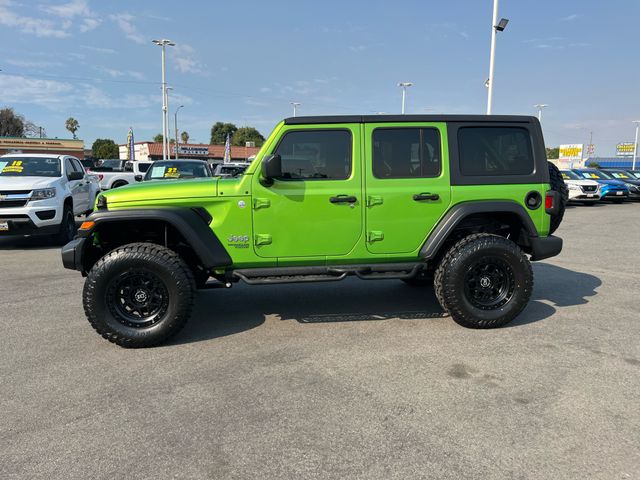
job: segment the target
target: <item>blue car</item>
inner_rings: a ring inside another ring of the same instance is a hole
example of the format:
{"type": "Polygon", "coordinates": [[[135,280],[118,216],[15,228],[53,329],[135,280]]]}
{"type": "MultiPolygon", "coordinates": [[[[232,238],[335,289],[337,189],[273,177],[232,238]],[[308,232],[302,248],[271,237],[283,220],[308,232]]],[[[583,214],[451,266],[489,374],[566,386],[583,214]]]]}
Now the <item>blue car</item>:
{"type": "Polygon", "coordinates": [[[582,169],[573,169],[572,171],[582,178],[596,181],[601,185],[600,189],[601,193],[601,200],[611,200],[616,203],[621,203],[629,198],[629,190],[624,181],[617,180],[607,173],[597,169],[591,168],[584,168],[582,169]]]}

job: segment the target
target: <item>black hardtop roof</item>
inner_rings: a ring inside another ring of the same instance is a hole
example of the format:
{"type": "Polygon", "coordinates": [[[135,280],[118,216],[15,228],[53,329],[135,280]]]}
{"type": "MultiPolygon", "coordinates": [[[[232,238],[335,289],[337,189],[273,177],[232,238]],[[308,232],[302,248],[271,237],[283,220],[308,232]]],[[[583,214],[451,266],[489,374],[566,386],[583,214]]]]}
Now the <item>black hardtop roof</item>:
{"type": "Polygon", "coordinates": [[[527,123],[538,122],[537,118],[533,116],[517,115],[508,115],[446,114],[431,115],[425,114],[400,114],[396,115],[339,115],[317,116],[302,116],[285,118],[284,123],[288,125],[315,124],[358,123],[387,123],[410,122],[465,122],[498,123],[527,123]]]}

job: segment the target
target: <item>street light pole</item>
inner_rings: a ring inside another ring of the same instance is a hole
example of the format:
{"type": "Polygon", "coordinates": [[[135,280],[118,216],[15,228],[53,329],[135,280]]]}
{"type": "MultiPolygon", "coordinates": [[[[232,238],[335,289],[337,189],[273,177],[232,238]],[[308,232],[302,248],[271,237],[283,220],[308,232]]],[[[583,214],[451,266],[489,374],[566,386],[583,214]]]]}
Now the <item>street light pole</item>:
{"type": "Polygon", "coordinates": [[[301,103],[299,102],[290,102],[290,103],[293,107],[293,117],[296,117],[297,113],[297,107],[301,105],[301,103]]]}
{"type": "Polygon", "coordinates": [[[151,41],[162,48],[161,57],[162,83],[161,87],[162,93],[163,131],[163,160],[167,160],[168,146],[168,141],[167,137],[168,127],[168,110],[166,88],[166,45],[175,46],[175,42],[165,39],[151,41]]]}
{"type": "Polygon", "coordinates": [[[493,87],[494,79],[495,56],[497,32],[504,31],[508,23],[508,19],[503,18],[498,21],[498,0],[494,0],[492,21],[491,38],[490,60],[489,73],[489,77],[486,83],[488,88],[487,111],[487,115],[492,114],[493,87]]]}
{"type": "Polygon", "coordinates": [[[538,110],[538,119],[541,123],[542,117],[542,109],[549,106],[548,104],[538,104],[534,105],[538,110]]]}
{"type": "Polygon", "coordinates": [[[162,133],[166,141],[165,143],[166,145],[167,159],[171,160],[170,147],[170,126],[168,114],[169,110],[169,91],[173,90],[173,87],[167,86],[165,89],[165,104],[167,113],[166,122],[166,131],[162,133]]]}
{"type": "Polygon", "coordinates": [[[413,83],[409,82],[401,82],[397,84],[399,85],[398,86],[402,88],[402,101],[401,112],[404,116],[405,112],[406,90],[409,87],[413,86],[413,83]]]}
{"type": "Polygon", "coordinates": [[[632,122],[636,125],[635,137],[634,148],[634,152],[632,166],[632,170],[635,170],[636,166],[636,161],[638,149],[639,127],[640,129],[640,120],[636,120],[632,122]]]}
{"type": "Polygon", "coordinates": [[[184,105],[180,105],[175,111],[174,116],[175,139],[175,148],[176,146],[175,158],[177,161],[178,157],[179,140],[178,133],[178,112],[182,107],[183,109],[184,105]]]}

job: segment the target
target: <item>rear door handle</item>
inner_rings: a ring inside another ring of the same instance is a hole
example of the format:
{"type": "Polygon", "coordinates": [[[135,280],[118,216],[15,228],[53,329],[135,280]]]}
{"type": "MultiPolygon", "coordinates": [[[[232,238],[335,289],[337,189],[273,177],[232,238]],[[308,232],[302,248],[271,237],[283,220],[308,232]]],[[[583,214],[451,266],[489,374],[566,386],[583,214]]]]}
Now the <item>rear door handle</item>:
{"type": "Polygon", "coordinates": [[[417,194],[413,195],[413,200],[415,201],[419,201],[430,200],[434,201],[439,199],[439,195],[438,194],[426,193],[419,193],[421,194],[417,194]]]}
{"type": "Polygon", "coordinates": [[[339,196],[334,196],[329,199],[332,204],[343,203],[356,203],[358,199],[354,196],[338,195],[339,196]]]}

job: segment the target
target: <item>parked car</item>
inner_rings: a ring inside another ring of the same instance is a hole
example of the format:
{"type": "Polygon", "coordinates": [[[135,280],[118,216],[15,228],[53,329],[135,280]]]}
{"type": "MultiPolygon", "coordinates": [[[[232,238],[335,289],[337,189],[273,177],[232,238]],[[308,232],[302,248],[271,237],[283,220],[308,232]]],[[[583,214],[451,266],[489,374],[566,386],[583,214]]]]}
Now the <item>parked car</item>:
{"type": "Polygon", "coordinates": [[[137,182],[144,176],[154,162],[150,161],[105,160],[101,160],[97,167],[90,170],[99,177],[101,190],[107,190],[120,187],[137,182]]]}
{"type": "MultiPolygon", "coordinates": [[[[96,212],[86,220],[77,238],[62,249],[63,265],[87,275],[82,298],[88,321],[103,338],[127,348],[158,345],[179,331],[190,317],[195,289],[218,285],[230,287],[239,280],[251,285],[268,285],[281,283],[340,281],[351,275],[366,280],[398,279],[422,289],[434,284],[437,300],[456,323],[469,328],[495,328],[509,323],[527,306],[533,290],[533,272],[529,260],[540,260],[560,254],[563,240],[551,234],[559,227],[564,212],[566,187],[557,167],[547,163],[541,127],[536,117],[467,115],[356,115],[289,118],[278,124],[245,174],[235,178],[202,178],[184,182],[150,182],[100,194],[96,212]]],[[[167,171],[163,165],[157,174],[163,179],[167,171]]]]}
{"type": "Polygon", "coordinates": [[[236,177],[243,174],[247,168],[251,164],[247,163],[229,163],[225,164],[221,164],[217,165],[214,172],[214,176],[218,176],[224,178],[236,177]]]}
{"type": "Polygon", "coordinates": [[[191,178],[202,178],[211,177],[212,173],[207,162],[203,160],[166,160],[154,162],[153,166],[147,170],[146,174],[142,180],[147,181],[184,179],[191,178]]]}
{"type": "Polygon", "coordinates": [[[640,177],[637,177],[632,171],[628,171],[624,169],[608,168],[603,168],[602,170],[615,179],[624,182],[629,190],[629,199],[640,200],[640,177]]]}
{"type": "Polygon", "coordinates": [[[610,200],[616,203],[621,203],[629,197],[629,190],[625,183],[614,178],[601,170],[593,168],[584,168],[582,169],[572,169],[578,176],[585,179],[597,181],[600,185],[601,199],[604,200],[610,200]]]}
{"type": "Polygon", "coordinates": [[[596,180],[589,180],[582,178],[576,173],[570,170],[561,170],[562,176],[568,188],[568,201],[588,205],[592,205],[598,202],[601,196],[600,190],[600,186],[596,180]]]}
{"type": "Polygon", "coordinates": [[[88,213],[92,210],[99,187],[96,177],[87,173],[77,158],[64,155],[40,154],[11,154],[0,157],[0,235],[40,235],[53,234],[59,243],[66,243],[75,236],[75,216],[88,213]]]}

